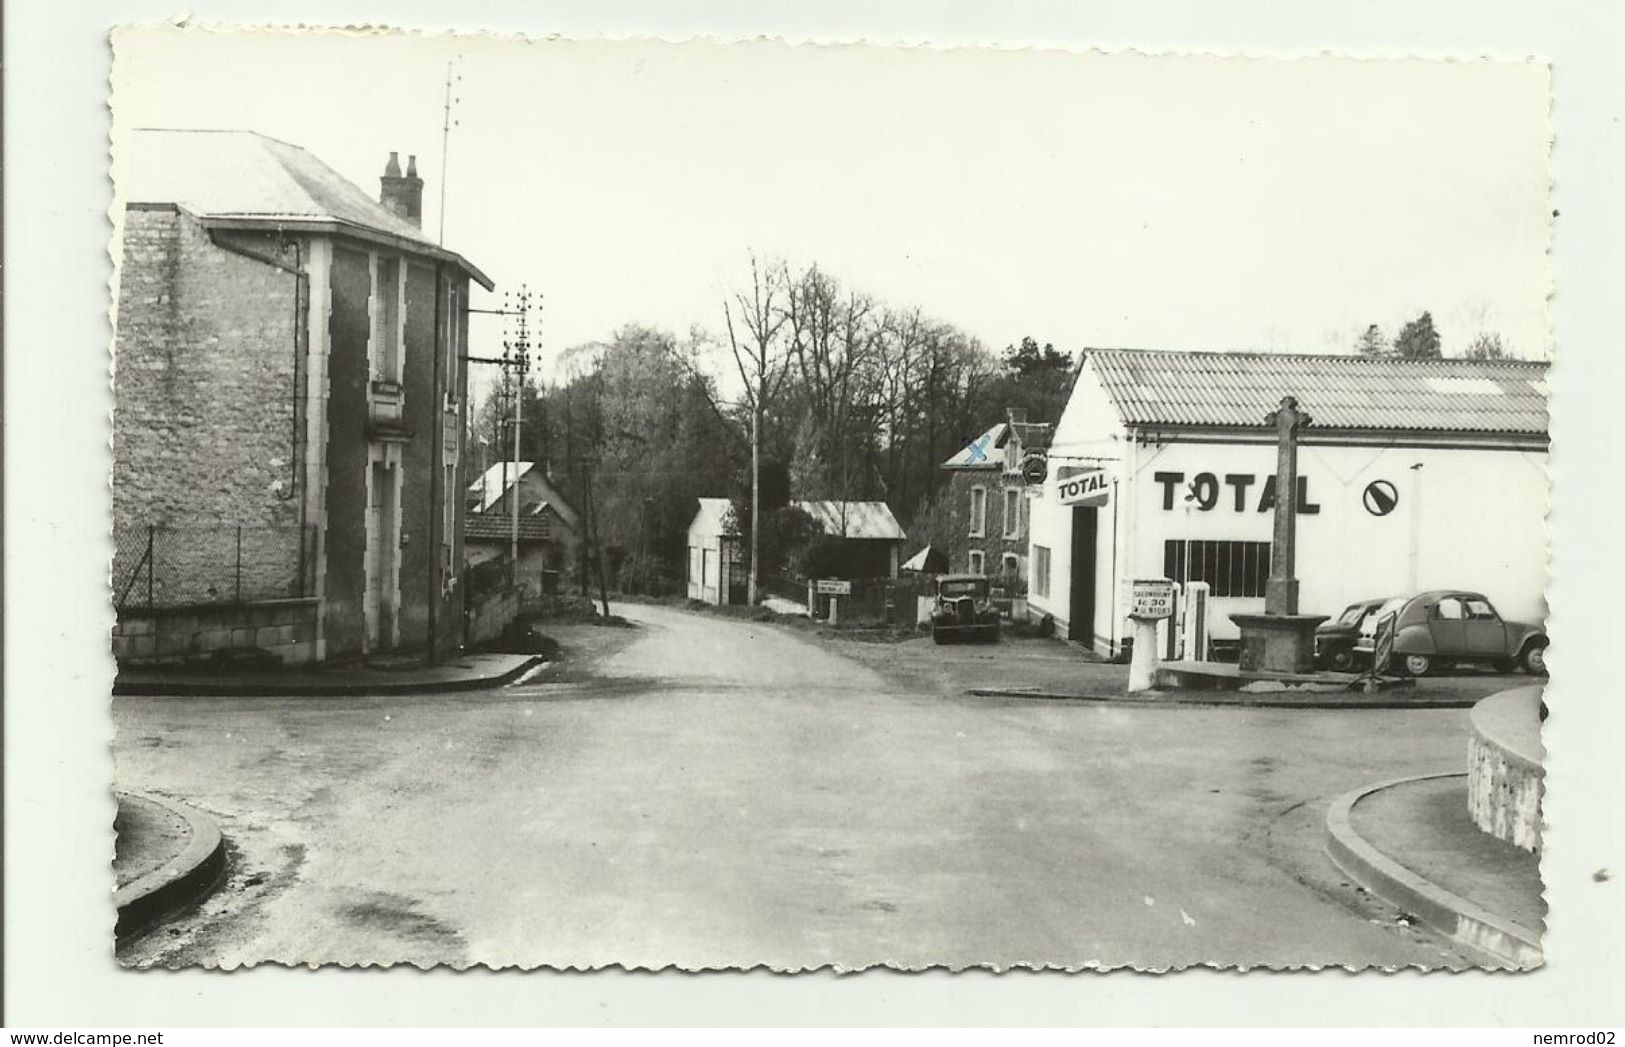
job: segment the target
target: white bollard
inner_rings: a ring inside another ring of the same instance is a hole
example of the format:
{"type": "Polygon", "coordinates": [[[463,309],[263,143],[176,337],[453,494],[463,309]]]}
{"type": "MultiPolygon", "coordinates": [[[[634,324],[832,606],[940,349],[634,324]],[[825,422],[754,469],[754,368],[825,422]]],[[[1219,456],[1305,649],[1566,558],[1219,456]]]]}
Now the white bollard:
{"type": "Polygon", "coordinates": [[[1131,616],[1132,644],[1128,689],[1129,694],[1153,689],[1155,682],[1155,674],[1160,662],[1157,651],[1157,632],[1158,618],[1131,616]]]}

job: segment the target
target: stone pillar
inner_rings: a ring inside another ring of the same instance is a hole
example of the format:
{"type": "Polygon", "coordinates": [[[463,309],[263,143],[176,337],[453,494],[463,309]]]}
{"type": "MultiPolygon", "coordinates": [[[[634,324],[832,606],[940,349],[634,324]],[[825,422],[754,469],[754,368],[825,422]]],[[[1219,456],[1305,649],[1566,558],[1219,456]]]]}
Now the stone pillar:
{"type": "Polygon", "coordinates": [[[1295,552],[1297,501],[1297,436],[1299,428],[1310,423],[1310,417],[1299,409],[1295,399],[1288,395],[1265,420],[1277,430],[1278,456],[1276,475],[1276,496],[1273,512],[1273,531],[1269,576],[1266,583],[1265,612],[1271,615],[1295,615],[1298,610],[1298,581],[1295,576],[1295,552]]]}
{"type": "Polygon", "coordinates": [[[1295,575],[1297,497],[1297,438],[1299,429],[1310,424],[1311,419],[1290,395],[1264,421],[1277,431],[1278,449],[1270,572],[1266,582],[1265,614],[1236,614],[1231,617],[1240,627],[1242,644],[1240,667],[1244,672],[1308,673],[1314,669],[1314,632],[1326,617],[1298,614],[1298,581],[1295,575]]]}

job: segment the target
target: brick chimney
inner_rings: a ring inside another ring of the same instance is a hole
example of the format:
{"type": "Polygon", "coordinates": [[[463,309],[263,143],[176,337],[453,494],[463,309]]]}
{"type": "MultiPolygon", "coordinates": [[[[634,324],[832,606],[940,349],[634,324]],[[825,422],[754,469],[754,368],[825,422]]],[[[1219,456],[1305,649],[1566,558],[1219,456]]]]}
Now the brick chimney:
{"type": "Polygon", "coordinates": [[[420,228],[422,223],[422,204],[423,182],[417,172],[415,155],[409,155],[406,172],[402,175],[397,152],[391,151],[381,180],[380,199],[382,205],[403,219],[420,228]]]}

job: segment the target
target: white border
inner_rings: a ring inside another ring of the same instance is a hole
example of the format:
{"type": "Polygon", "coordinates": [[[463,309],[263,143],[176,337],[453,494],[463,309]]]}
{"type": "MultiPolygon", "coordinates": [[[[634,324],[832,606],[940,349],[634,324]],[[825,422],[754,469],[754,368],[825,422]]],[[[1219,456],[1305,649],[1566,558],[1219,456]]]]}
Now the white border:
{"type": "Polygon", "coordinates": [[[1546,872],[1552,906],[1546,968],[1531,975],[1246,975],[1193,971],[1170,977],[874,973],[858,976],[551,974],[260,970],[232,974],[120,972],[108,954],[112,909],[92,902],[106,887],[108,746],[105,577],[107,394],[107,26],[170,19],[178,8],[155,0],[23,0],[5,8],[5,321],[7,1005],[11,1025],[304,1025],[1001,1023],[1258,1025],[1571,1026],[1618,1023],[1625,919],[1625,793],[1617,749],[1625,734],[1625,698],[1605,671],[1618,612],[1621,487],[1613,450],[1625,446],[1616,392],[1625,388],[1625,358],[1617,324],[1623,243],[1620,163],[1625,96],[1614,50],[1624,28],[1606,0],[1519,6],[1474,0],[1369,0],[1356,4],[1136,0],[1118,3],[787,3],[427,2],[193,0],[189,16],[205,22],[368,23],[578,35],[744,36],[1180,50],[1303,53],[1542,56],[1554,61],[1557,205],[1554,396],[1555,554],[1551,820],[1546,872]]]}

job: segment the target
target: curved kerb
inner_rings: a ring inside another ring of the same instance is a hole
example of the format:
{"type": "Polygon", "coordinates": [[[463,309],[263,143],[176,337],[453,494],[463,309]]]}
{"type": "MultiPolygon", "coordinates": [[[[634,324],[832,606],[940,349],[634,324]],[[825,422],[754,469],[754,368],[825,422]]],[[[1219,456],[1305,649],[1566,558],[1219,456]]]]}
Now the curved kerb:
{"type": "Polygon", "coordinates": [[[1337,867],[1378,897],[1412,914],[1456,942],[1515,969],[1531,969],[1544,963],[1539,932],[1498,917],[1413,872],[1380,852],[1356,832],[1352,825],[1352,809],[1361,799],[1376,792],[1401,785],[1446,778],[1466,778],[1465,773],[1449,772],[1394,779],[1359,788],[1336,799],[1328,810],[1326,852],[1337,867]]]}
{"type": "Polygon", "coordinates": [[[223,837],[212,819],[184,805],[151,794],[129,794],[162,807],[185,822],[189,835],[188,843],[179,854],[158,868],[115,891],[114,900],[117,911],[115,937],[123,938],[148,928],[164,916],[199,900],[217,885],[225,869],[225,850],[223,837]]]}

